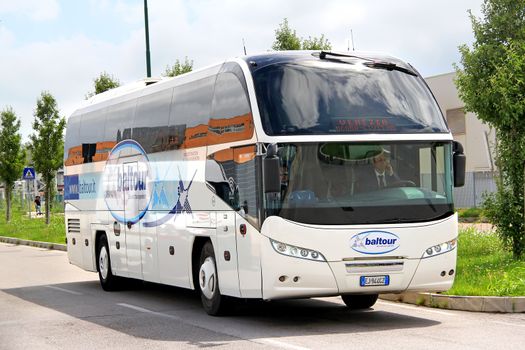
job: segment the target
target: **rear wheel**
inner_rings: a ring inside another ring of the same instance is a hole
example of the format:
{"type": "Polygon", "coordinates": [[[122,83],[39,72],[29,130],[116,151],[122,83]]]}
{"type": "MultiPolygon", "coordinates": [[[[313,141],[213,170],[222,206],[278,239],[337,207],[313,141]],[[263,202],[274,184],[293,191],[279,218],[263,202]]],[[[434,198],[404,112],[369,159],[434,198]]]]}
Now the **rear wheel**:
{"type": "Polygon", "coordinates": [[[98,241],[97,265],[97,269],[99,274],[99,278],[102,288],[106,291],[113,291],[117,289],[119,282],[119,278],[112,273],[111,266],[111,261],[109,251],[109,247],[106,235],[101,235],[98,241]]]}
{"type": "Polygon", "coordinates": [[[201,252],[198,277],[198,282],[200,290],[201,299],[204,310],[210,315],[217,316],[225,313],[227,307],[226,302],[226,297],[220,294],[218,276],[213,246],[209,240],[203,247],[201,252]]]}
{"type": "Polygon", "coordinates": [[[376,302],[378,298],[378,294],[371,294],[367,295],[342,295],[341,297],[344,302],[347,306],[349,308],[354,310],[365,309],[372,307],[376,302]]]}

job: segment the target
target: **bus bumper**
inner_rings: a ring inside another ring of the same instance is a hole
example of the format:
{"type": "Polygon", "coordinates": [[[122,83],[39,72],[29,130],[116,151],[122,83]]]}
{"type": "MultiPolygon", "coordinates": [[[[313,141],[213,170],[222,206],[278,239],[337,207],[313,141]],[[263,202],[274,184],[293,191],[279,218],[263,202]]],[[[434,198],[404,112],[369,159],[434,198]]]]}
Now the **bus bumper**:
{"type": "Polygon", "coordinates": [[[374,260],[361,260],[357,263],[353,261],[323,262],[302,259],[279,254],[268,244],[262,244],[262,262],[263,298],[267,300],[275,299],[331,296],[345,294],[366,294],[399,293],[407,291],[433,291],[437,292],[448,290],[452,285],[455,277],[456,255],[456,249],[447,253],[424,259],[374,260]],[[380,286],[363,286],[361,282],[363,277],[376,277],[378,276],[388,276],[388,284],[380,286]]]}

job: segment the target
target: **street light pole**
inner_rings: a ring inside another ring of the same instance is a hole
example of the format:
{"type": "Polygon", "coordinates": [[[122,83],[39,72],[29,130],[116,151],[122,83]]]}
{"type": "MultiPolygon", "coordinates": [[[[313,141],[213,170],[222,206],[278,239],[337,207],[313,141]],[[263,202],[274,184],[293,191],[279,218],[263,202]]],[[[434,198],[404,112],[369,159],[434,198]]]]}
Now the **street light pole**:
{"type": "Polygon", "coordinates": [[[151,77],[151,67],[150,56],[149,35],[148,12],[147,5],[147,0],[144,0],[144,6],[145,26],[145,30],[146,50],[146,56],[147,76],[148,78],[151,77]]]}

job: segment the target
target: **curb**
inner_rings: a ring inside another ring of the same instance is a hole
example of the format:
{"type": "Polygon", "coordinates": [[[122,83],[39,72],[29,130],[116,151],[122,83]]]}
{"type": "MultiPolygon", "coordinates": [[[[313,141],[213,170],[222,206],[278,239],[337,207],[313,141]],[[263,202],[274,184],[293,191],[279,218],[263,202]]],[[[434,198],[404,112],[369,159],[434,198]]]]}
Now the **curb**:
{"type": "Polygon", "coordinates": [[[423,293],[408,292],[400,294],[381,294],[380,299],[436,308],[454,310],[477,312],[506,313],[525,313],[525,297],[508,297],[486,296],[462,296],[448,295],[429,293],[423,293]]]}
{"type": "Polygon", "coordinates": [[[0,242],[18,245],[24,245],[52,250],[67,251],[67,245],[63,244],[44,242],[26,240],[15,238],[0,236],[0,242]]]}

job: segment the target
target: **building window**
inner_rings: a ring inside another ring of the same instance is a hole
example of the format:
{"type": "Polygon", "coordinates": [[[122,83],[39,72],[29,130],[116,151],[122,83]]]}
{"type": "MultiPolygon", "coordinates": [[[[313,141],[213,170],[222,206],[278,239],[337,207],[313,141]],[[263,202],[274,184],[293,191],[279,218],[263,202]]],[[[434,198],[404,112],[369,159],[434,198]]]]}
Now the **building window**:
{"type": "Polygon", "coordinates": [[[446,111],[446,117],[448,125],[453,135],[462,134],[466,134],[465,113],[462,107],[455,109],[451,109],[446,111]]]}

